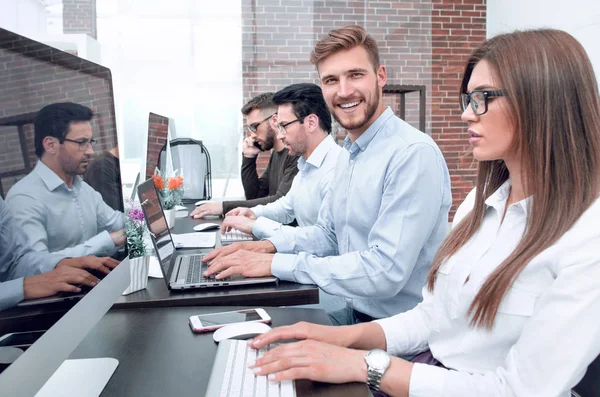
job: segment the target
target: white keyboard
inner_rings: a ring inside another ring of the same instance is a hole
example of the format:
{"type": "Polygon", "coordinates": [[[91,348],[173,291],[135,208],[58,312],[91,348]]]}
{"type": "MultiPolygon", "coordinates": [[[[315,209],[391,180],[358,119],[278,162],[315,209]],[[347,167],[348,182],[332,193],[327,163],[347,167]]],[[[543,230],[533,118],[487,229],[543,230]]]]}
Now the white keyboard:
{"type": "MultiPolygon", "coordinates": [[[[220,397],[252,397],[256,396],[275,397],[295,397],[295,391],[294,382],[290,380],[279,382],[273,382],[268,380],[266,376],[256,376],[251,369],[248,368],[249,363],[262,356],[268,349],[255,350],[247,346],[247,340],[234,340],[228,353],[227,363],[221,388],[220,397]]],[[[269,347],[274,347],[277,345],[272,345],[269,347]]]]}
{"type": "Polygon", "coordinates": [[[221,234],[221,243],[222,245],[226,244],[230,244],[234,242],[253,241],[253,235],[242,232],[236,229],[232,229],[224,234],[221,234]]]}

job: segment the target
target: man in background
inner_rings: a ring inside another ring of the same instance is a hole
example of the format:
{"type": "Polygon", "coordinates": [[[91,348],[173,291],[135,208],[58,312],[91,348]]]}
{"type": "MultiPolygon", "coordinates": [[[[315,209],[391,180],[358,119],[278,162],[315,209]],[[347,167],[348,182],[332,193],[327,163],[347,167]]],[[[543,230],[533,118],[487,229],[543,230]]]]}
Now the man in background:
{"type": "Polygon", "coordinates": [[[45,251],[66,257],[72,257],[112,253],[118,247],[125,243],[124,222],[124,214],[109,207],[103,200],[100,194],[82,180],[82,176],[86,171],[94,154],[93,147],[96,141],[92,137],[91,121],[94,113],[87,107],[70,102],[50,104],[41,109],[34,122],[35,132],[34,136],[35,150],[39,160],[33,170],[9,190],[6,201],[15,219],[16,225],[26,233],[34,251],[45,251]]]}
{"type": "Polygon", "coordinates": [[[201,218],[212,215],[222,215],[238,207],[252,207],[273,202],[287,194],[290,189],[294,178],[298,170],[297,165],[298,157],[289,154],[284,144],[280,140],[276,139],[275,118],[277,107],[273,102],[273,93],[263,93],[251,99],[241,110],[246,119],[247,127],[249,134],[243,141],[243,157],[241,171],[242,184],[244,188],[246,200],[217,202],[213,200],[198,207],[189,215],[193,218],[201,218]],[[262,151],[267,151],[273,149],[268,165],[263,174],[259,178],[256,168],[256,161],[258,154],[262,151]]]}
{"type": "Polygon", "coordinates": [[[121,180],[119,154],[117,144],[113,148],[97,155],[88,167],[84,177],[84,181],[101,194],[102,198],[106,204],[116,211],[124,211],[123,201],[121,187],[121,180]]]}

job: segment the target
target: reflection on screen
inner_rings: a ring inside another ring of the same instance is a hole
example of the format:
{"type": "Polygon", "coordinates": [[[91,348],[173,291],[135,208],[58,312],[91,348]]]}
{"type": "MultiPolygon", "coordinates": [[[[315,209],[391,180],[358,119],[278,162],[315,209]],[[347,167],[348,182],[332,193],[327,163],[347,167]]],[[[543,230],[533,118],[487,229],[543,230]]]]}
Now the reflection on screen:
{"type": "Polygon", "coordinates": [[[162,210],[157,193],[151,181],[149,181],[141,185],[138,190],[140,195],[140,199],[143,204],[143,208],[149,227],[150,233],[152,234],[157,254],[165,274],[168,274],[171,257],[175,253],[175,248],[164,216],[162,210]],[[148,182],[150,183],[150,188],[148,188],[148,182]]]}
{"type": "Polygon", "coordinates": [[[170,118],[153,113],[149,113],[147,149],[146,156],[146,179],[149,179],[154,174],[155,168],[160,167],[158,163],[161,150],[166,143],[168,138],[169,126],[169,119],[170,118]]]}
{"type": "Polygon", "coordinates": [[[209,326],[229,324],[233,323],[242,322],[255,321],[261,319],[260,315],[253,309],[249,310],[243,310],[235,312],[221,313],[212,314],[204,315],[199,316],[203,326],[209,326]]]}

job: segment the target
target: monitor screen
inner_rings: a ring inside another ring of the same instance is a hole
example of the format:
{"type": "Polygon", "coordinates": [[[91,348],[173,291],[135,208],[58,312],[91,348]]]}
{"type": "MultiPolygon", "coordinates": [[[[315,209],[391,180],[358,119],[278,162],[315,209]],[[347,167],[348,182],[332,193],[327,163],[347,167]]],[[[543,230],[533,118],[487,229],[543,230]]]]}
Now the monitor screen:
{"type": "Polygon", "coordinates": [[[148,135],[146,157],[146,175],[145,179],[151,178],[154,173],[156,168],[160,167],[158,163],[161,150],[165,145],[167,141],[169,132],[169,118],[151,112],[149,113],[148,130],[148,135]]]}

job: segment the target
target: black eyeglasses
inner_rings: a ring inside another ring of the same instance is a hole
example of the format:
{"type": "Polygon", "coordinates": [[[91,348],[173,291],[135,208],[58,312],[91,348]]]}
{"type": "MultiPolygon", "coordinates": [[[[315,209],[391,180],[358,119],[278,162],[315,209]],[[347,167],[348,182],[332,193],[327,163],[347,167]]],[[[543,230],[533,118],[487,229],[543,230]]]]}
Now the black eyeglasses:
{"type": "Polygon", "coordinates": [[[470,103],[473,112],[477,115],[481,115],[485,114],[488,110],[488,104],[491,98],[500,97],[504,96],[503,90],[475,90],[470,93],[464,93],[460,95],[461,102],[461,106],[463,113],[467,108],[470,103]]]}
{"type": "Polygon", "coordinates": [[[73,140],[65,138],[60,139],[61,144],[65,141],[75,143],[79,145],[79,150],[82,151],[88,150],[86,149],[91,146],[93,149],[97,142],[95,139],[85,140],[73,140]]]}
{"type": "Polygon", "coordinates": [[[255,133],[260,124],[268,120],[276,114],[277,113],[273,113],[273,114],[258,122],[248,125],[247,129],[250,131],[250,132],[255,133]]]}
{"type": "Polygon", "coordinates": [[[287,134],[287,131],[285,127],[293,123],[298,122],[302,123],[305,118],[309,116],[307,114],[306,116],[300,117],[296,119],[286,123],[282,124],[277,124],[276,127],[280,133],[285,134],[287,134]]]}

